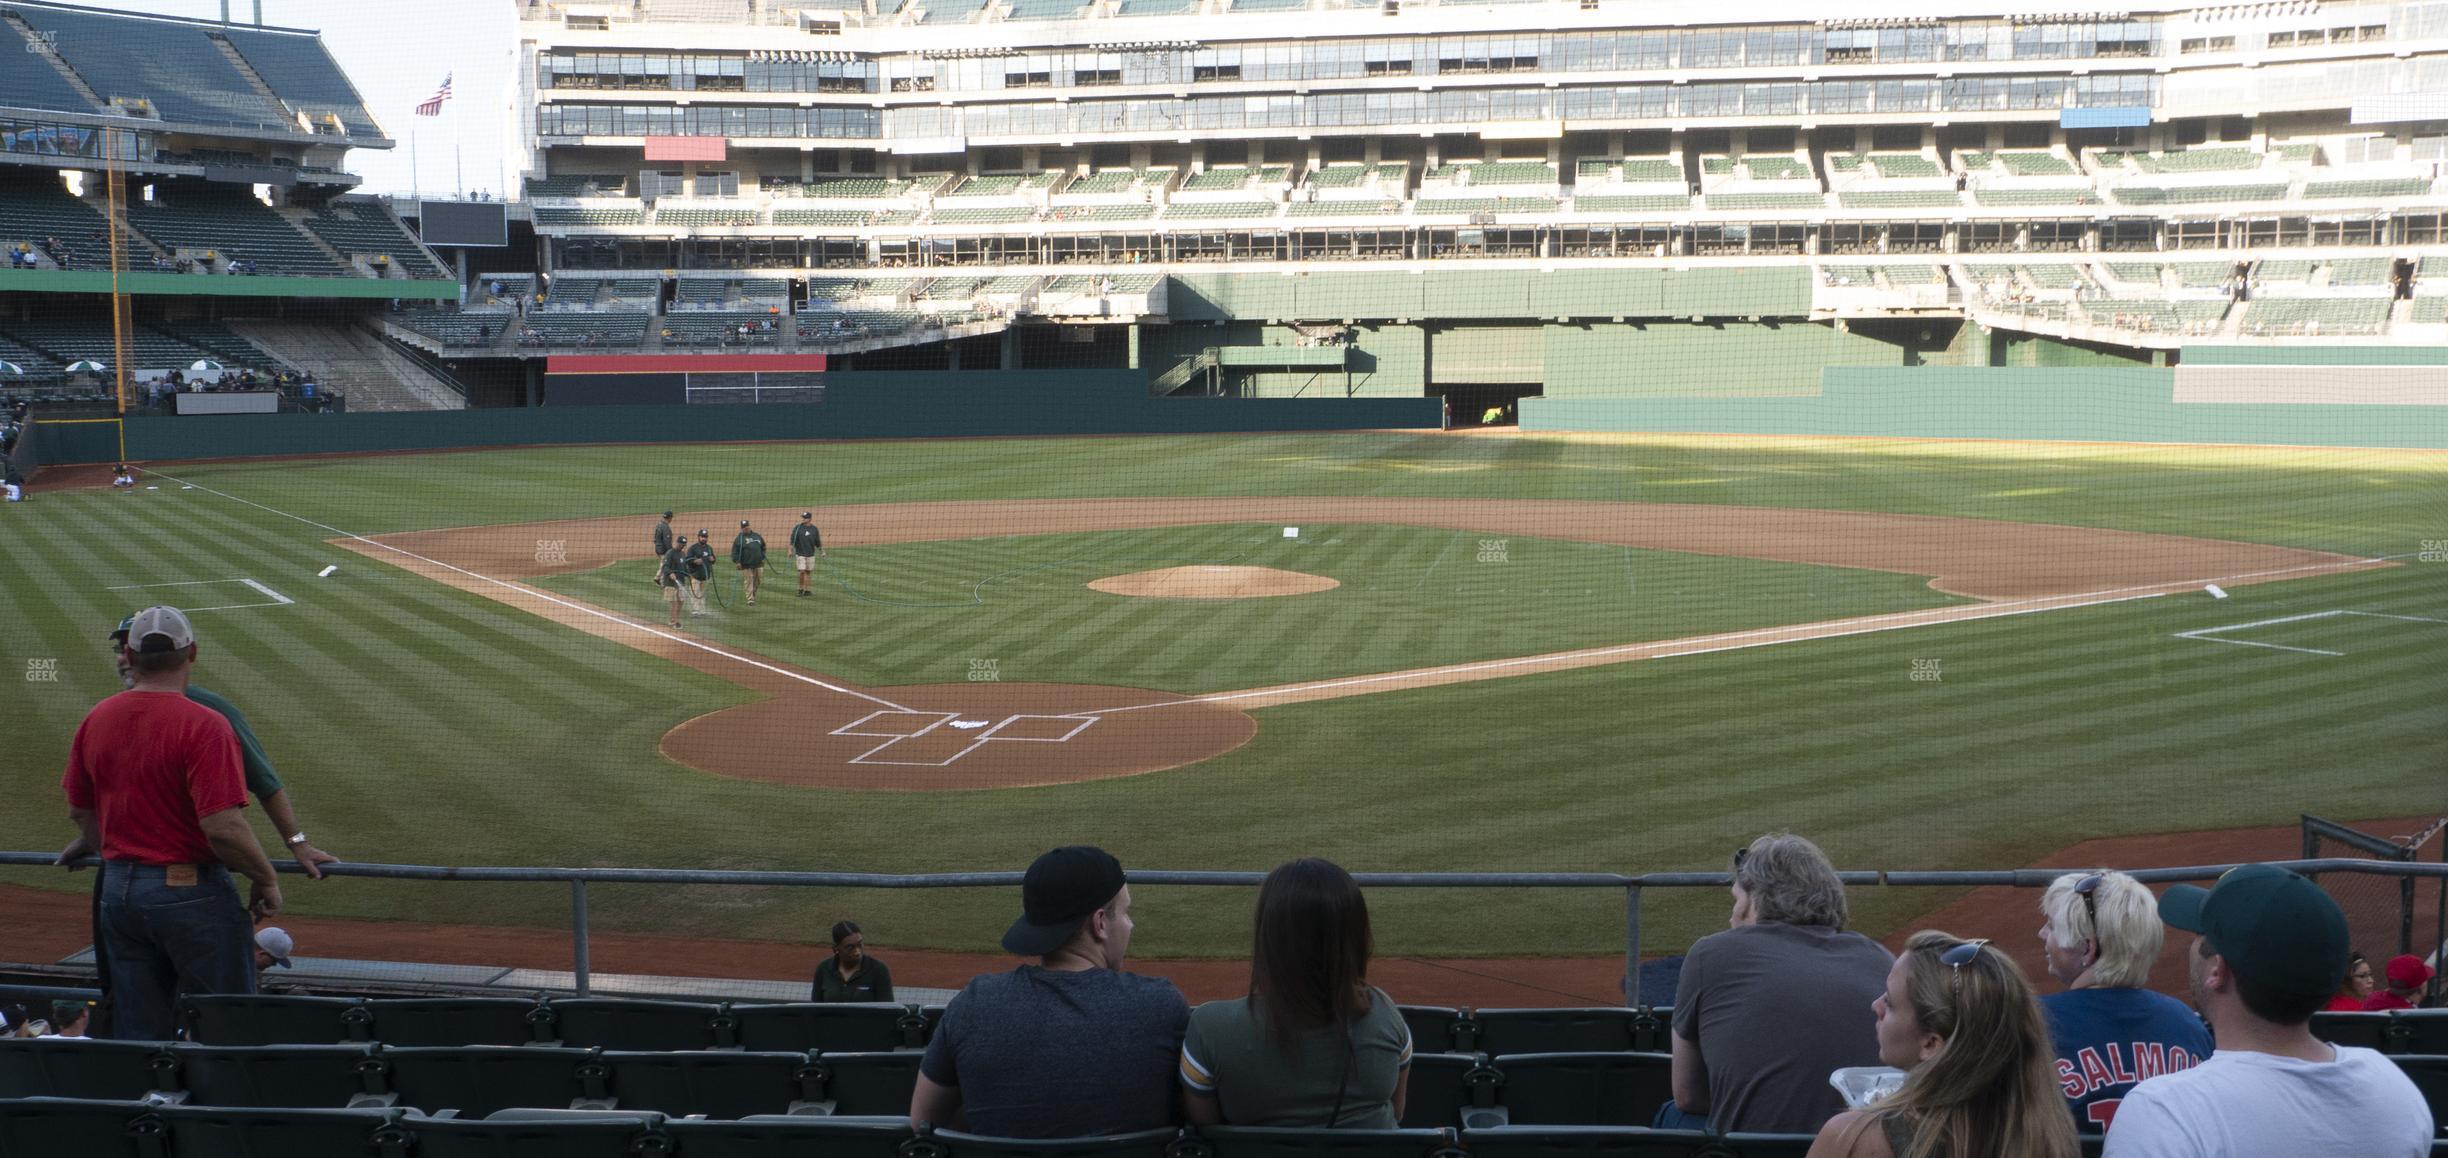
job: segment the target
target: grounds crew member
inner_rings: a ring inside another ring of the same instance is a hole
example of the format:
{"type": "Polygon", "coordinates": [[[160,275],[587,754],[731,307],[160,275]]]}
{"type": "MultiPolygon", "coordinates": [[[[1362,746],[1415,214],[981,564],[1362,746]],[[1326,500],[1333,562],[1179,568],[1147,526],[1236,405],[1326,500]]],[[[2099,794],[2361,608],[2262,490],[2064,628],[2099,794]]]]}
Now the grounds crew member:
{"type": "Polygon", "coordinates": [[[692,614],[705,615],[705,589],[712,576],[715,556],[709,540],[710,531],[701,527],[686,553],[691,598],[693,606],[692,614]]]}
{"type": "Polygon", "coordinates": [[[791,543],[797,575],[797,596],[811,597],[810,579],[814,558],[824,553],[820,531],[814,523],[812,511],[803,511],[801,522],[792,530],[791,543]]]}
{"type": "Polygon", "coordinates": [[[653,527],[653,537],[654,551],[658,560],[672,549],[675,539],[674,531],[671,523],[675,512],[667,510],[662,513],[661,521],[653,527]]]}
{"type": "Polygon", "coordinates": [[[761,574],[765,561],[766,547],[761,535],[751,529],[748,520],[742,519],[730,550],[730,557],[739,571],[747,606],[754,606],[761,581],[761,574]]]}
{"type": "Polygon", "coordinates": [[[662,555],[657,574],[657,582],[664,590],[669,616],[669,626],[678,629],[682,602],[686,588],[688,565],[685,550],[675,541],[662,555]]]}

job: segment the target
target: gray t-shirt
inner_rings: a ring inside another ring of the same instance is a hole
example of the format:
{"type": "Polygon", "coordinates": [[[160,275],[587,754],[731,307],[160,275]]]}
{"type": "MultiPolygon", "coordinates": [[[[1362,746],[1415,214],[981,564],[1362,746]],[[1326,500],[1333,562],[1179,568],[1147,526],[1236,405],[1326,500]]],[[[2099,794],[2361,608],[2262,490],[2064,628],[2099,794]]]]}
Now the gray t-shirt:
{"type": "Polygon", "coordinates": [[[1225,1123],[1238,1126],[1396,1129],[1392,1099],[1403,1072],[1412,1062],[1412,1038],[1394,1000],[1371,987],[1372,1008],[1352,1023],[1349,1037],[1334,1027],[1304,1033],[1291,1060],[1272,1042],[1247,997],[1203,1004],[1192,1012],[1181,1055],[1181,1081],[1189,1089],[1218,1098],[1225,1123]]]}
{"type": "Polygon", "coordinates": [[[959,1090],[969,1129],[974,1133],[1013,1138],[1064,1138],[1116,1134],[1167,1126],[1175,1122],[1174,1076],[1189,1009],[1181,993],[1169,980],[1101,969],[1064,973],[1026,964],[1008,972],[976,976],[951,1001],[921,1063],[921,1073],[938,1085],[959,1090]]]}
{"type": "Polygon", "coordinates": [[[1707,1075],[1710,1128],[1720,1132],[1814,1133],[1845,1106],[1828,1079],[1835,1068],[1880,1065],[1872,1003],[1883,993],[1894,956],[1868,937],[1827,927],[1768,922],[1710,935],[1691,946],[1681,970],[1673,1027],[1677,1036],[1698,1044],[1707,1075]]]}

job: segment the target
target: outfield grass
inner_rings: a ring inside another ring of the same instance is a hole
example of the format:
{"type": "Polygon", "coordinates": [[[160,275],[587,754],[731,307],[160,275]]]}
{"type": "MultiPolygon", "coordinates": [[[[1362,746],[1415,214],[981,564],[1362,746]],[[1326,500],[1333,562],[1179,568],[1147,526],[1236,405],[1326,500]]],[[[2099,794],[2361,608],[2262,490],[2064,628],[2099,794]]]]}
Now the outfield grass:
{"type": "MultiPolygon", "coordinates": [[[[775,597],[753,612],[742,605],[727,564],[718,570],[730,605],[690,624],[693,633],[870,686],[961,681],[973,659],[993,659],[1003,680],[1124,685],[1192,693],[1328,678],[1966,602],[1930,590],[1924,577],[1520,536],[1381,525],[1311,525],[1287,540],[1280,525],[1223,524],[1083,534],[1019,536],[832,549],[821,562],[819,596],[805,602],[786,597],[788,569],[774,570],[775,597]],[[1106,576],[1197,564],[1267,567],[1334,578],[1340,588],[1296,597],[1214,601],[1134,598],[1089,590],[1086,583],[1106,576]]],[[[651,622],[664,612],[658,591],[641,581],[642,563],[625,562],[545,579],[540,585],[651,622]]]]}
{"type": "MultiPolygon", "coordinates": [[[[1054,788],[925,796],[793,789],[699,776],[654,754],[663,731],[744,695],[733,686],[336,549],[296,515],[355,533],[536,520],[701,509],[998,497],[1320,494],[1730,503],[1984,517],[2191,534],[2378,555],[2411,555],[2448,533],[2448,456],[2406,452],[1556,437],[1341,435],[537,450],[188,468],[170,473],[272,510],[197,491],[47,494],[5,511],[18,565],[0,573],[0,621],[12,667],[56,659],[59,681],[6,684],[0,844],[34,850],[66,841],[55,788],[71,729],[114,684],[99,637],[150,593],[106,586],[254,577],[295,604],[199,613],[201,680],[245,705],[291,783],[317,841],[355,860],[911,870],[1018,866],[1051,842],[1096,839],[1141,867],[1263,868],[1298,852],[1329,855],[1355,868],[1714,869],[1749,834],[1785,826],[1813,835],[1851,867],[2006,867],[2088,837],[2293,820],[2296,812],[2411,813],[2440,807],[2448,747],[2448,626],[2332,616],[2228,635],[2310,652],[2178,638],[2176,633],[2338,609],[2448,619],[2448,563],[2241,587],[2226,601],[2187,596],[1266,709],[1252,744],[1202,765],[1149,776],[1054,788]],[[1915,659],[1939,661],[1939,682],[1911,680],[1915,659]]],[[[854,912],[884,944],[984,949],[1009,917],[1007,894],[787,894],[597,889],[597,920],[616,929],[809,938],[854,912]]],[[[1373,897],[1383,952],[1604,953],[1619,947],[1620,897],[1539,892],[1476,897],[1385,892],[1373,897]]],[[[800,642],[806,663],[864,680],[909,655],[987,647],[1083,671],[1130,640],[1031,637],[992,594],[968,624],[878,605],[800,642]]],[[[560,923],[567,896],[554,888],[346,884],[292,891],[309,914],[560,923]]],[[[1474,617],[1499,614],[1516,630],[1632,639],[1588,614],[1482,606],[1445,610],[1424,597],[1402,620],[1344,628],[1347,648],[1471,651],[1508,642],[1474,617]]],[[[1246,934],[1243,897],[1151,889],[1141,896],[1140,952],[1237,953],[1246,934]]],[[[925,601],[970,573],[969,544],[893,547],[886,588],[925,601]]],[[[1370,575],[1392,583],[1447,531],[1341,528],[1370,575]]],[[[1651,897],[1649,946],[1676,947],[1723,922],[1721,897],[1651,897]]],[[[1946,898],[1884,891],[1862,895],[1859,915],[1876,932],[1946,898]]],[[[1218,683],[1260,683],[1261,658],[1233,655],[1239,625],[1217,635],[1218,683]]],[[[1139,532],[1090,544],[1146,554],[1204,554],[1204,543],[1139,532]]],[[[1151,603],[1134,632],[1190,631],[1151,603]]],[[[17,872],[9,881],[73,888],[84,882],[17,872]]],[[[1715,560],[1753,579],[1778,565],[1715,560]]],[[[1317,663],[1373,664],[1320,647],[1317,663]]],[[[1057,584],[1031,597],[1083,599],[1057,584]]]]}

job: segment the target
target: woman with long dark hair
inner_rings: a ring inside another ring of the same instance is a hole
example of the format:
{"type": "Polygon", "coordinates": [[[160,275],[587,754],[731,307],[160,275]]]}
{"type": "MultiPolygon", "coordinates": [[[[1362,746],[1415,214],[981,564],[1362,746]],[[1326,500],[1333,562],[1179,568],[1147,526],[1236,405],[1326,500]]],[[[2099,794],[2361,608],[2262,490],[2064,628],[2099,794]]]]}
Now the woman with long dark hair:
{"type": "Polygon", "coordinates": [[[1881,1060],[1908,1073],[1904,1084],[1892,1095],[1864,1109],[1838,1114],[1821,1129],[1808,1158],[2075,1158],[2079,1151],[2072,1119],[2058,1085],[2051,1036],[2034,993],[2013,961],[1984,942],[1927,931],[1915,934],[1891,970],[1885,993],[1873,1003],[1881,1060]]]}
{"type": "Polygon", "coordinates": [[[1373,942],[1365,899],[1351,874],[1327,860],[1306,857],[1277,867],[1262,885],[1256,908],[1248,996],[1199,1006],[1191,1015],[1179,1061],[1187,1114],[1193,1124],[1394,1129],[1402,1112],[1413,1043],[1394,1000],[1366,982],[1373,942]]]}

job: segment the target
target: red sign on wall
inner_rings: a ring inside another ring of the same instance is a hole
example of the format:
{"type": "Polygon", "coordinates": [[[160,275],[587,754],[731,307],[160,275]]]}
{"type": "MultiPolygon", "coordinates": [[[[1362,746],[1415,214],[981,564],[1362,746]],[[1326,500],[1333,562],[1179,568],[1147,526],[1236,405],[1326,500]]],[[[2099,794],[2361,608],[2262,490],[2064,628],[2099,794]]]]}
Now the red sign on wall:
{"type": "Polygon", "coordinates": [[[644,160],[652,162],[675,161],[723,161],[727,159],[727,139],[720,137],[695,137],[649,136],[644,139],[644,160]]]}

